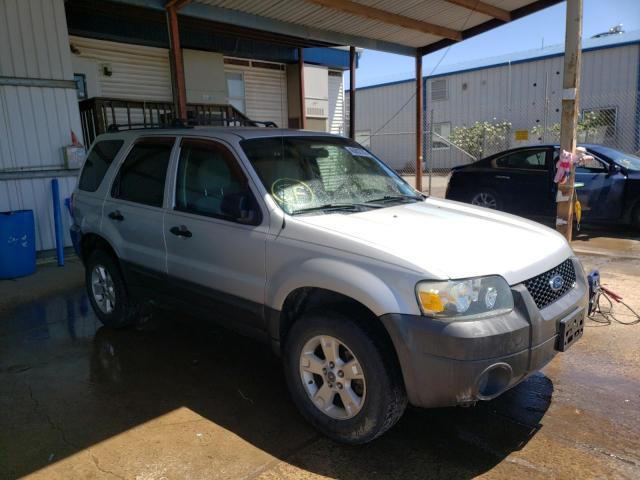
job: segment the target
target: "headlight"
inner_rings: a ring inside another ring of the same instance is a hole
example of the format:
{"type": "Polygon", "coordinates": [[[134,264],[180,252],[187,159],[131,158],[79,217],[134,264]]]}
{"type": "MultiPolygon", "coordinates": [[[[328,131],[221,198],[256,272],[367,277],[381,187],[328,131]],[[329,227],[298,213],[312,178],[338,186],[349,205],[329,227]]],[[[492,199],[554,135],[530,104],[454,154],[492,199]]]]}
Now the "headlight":
{"type": "Polygon", "coordinates": [[[418,283],[416,287],[416,292],[418,303],[423,314],[430,317],[454,319],[462,317],[467,318],[473,318],[491,316],[509,312],[513,309],[513,297],[509,286],[501,276],[489,276],[467,279],[443,281],[426,281],[418,283]]]}

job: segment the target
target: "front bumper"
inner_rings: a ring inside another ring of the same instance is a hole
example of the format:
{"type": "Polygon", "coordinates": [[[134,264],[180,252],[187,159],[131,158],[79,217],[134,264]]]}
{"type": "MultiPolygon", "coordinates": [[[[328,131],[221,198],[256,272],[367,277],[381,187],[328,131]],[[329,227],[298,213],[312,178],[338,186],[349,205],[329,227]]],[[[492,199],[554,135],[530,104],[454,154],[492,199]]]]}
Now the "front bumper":
{"type": "Polygon", "coordinates": [[[398,314],[383,315],[381,319],[390,335],[397,352],[410,404],[421,407],[434,407],[455,405],[493,398],[512,387],[548,363],[557,354],[556,345],[560,321],[568,317],[582,315],[588,305],[588,286],[580,263],[574,257],[573,261],[576,274],[576,286],[555,302],[540,310],[523,284],[513,286],[514,308],[509,314],[478,320],[448,322],[422,316],[398,314]]]}

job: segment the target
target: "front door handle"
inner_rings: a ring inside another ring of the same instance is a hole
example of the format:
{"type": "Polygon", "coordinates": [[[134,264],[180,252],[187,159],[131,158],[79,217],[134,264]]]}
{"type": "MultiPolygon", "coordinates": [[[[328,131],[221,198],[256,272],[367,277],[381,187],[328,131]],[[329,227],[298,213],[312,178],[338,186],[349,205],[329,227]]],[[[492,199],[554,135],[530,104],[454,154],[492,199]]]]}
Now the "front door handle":
{"type": "Polygon", "coordinates": [[[502,175],[496,175],[495,178],[497,179],[501,179],[510,180],[511,178],[510,176],[502,175]]]}
{"type": "Polygon", "coordinates": [[[119,210],[116,210],[111,212],[108,215],[109,218],[116,221],[122,221],[125,219],[119,210]]]}
{"type": "Polygon", "coordinates": [[[190,238],[194,235],[189,231],[186,226],[182,225],[180,226],[175,226],[170,229],[170,233],[177,236],[181,236],[186,238],[190,238]]]}

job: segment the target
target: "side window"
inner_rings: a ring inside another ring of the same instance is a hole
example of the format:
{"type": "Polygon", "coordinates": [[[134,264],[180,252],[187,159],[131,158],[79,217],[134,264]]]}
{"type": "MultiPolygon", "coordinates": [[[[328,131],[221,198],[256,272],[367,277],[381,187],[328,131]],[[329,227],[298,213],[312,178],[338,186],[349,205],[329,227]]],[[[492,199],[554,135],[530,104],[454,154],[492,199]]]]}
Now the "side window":
{"type": "Polygon", "coordinates": [[[546,170],[546,164],[547,150],[524,150],[505,155],[494,160],[494,166],[500,168],[528,169],[529,170],[546,170]]]}
{"type": "Polygon", "coordinates": [[[94,192],[98,189],[109,167],[122,146],[124,142],[121,140],[105,140],[95,144],[88,156],[85,162],[79,181],[78,188],[83,191],[94,192]]]}
{"type": "Polygon", "coordinates": [[[134,145],[120,168],[119,172],[112,189],[112,197],[133,202],[156,207],[161,207],[163,203],[166,175],[174,140],[173,138],[158,138],[143,138],[134,145]]]}
{"type": "Polygon", "coordinates": [[[194,139],[184,139],[182,143],[177,173],[175,206],[175,210],[234,221],[241,221],[242,210],[252,210],[254,215],[250,221],[243,221],[240,223],[252,223],[257,217],[257,206],[250,191],[247,180],[231,152],[223,146],[213,142],[194,139]]]}
{"type": "Polygon", "coordinates": [[[581,164],[576,165],[575,171],[578,173],[608,173],[608,169],[606,165],[602,161],[595,157],[591,159],[583,160],[581,164]]]}

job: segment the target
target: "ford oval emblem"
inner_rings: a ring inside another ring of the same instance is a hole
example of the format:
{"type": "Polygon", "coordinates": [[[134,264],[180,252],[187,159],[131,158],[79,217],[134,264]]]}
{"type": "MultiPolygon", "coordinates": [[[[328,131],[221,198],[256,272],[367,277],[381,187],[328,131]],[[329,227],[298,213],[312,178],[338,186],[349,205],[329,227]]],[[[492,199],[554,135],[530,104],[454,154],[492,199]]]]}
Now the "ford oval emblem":
{"type": "Polygon", "coordinates": [[[564,278],[560,275],[554,275],[549,281],[550,288],[554,291],[558,291],[559,290],[563,287],[564,283],[564,278]]]}

